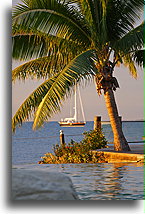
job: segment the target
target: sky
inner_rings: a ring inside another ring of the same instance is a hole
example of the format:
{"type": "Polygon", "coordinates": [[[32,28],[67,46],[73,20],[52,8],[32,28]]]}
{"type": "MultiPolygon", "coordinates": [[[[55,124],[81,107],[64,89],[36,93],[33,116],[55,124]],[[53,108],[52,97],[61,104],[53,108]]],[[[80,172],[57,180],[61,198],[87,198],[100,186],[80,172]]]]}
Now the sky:
{"type": "MultiPolygon", "coordinates": [[[[119,68],[115,68],[114,75],[117,79],[119,83],[120,87],[115,93],[115,96],[118,108],[119,114],[123,120],[138,120],[143,119],[143,69],[138,68],[138,76],[137,80],[132,77],[129,73],[128,69],[123,66],[119,68]]],[[[109,120],[107,111],[104,100],[103,95],[99,97],[96,91],[94,82],[87,85],[87,87],[81,89],[81,94],[85,115],[86,121],[92,121],[95,115],[100,115],[102,118],[102,120],[109,120]]],[[[12,114],[14,114],[18,108],[27,97],[33,90],[37,88],[42,81],[27,80],[25,83],[17,81],[12,86],[12,114]]],[[[70,100],[66,100],[64,103],[60,113],[51,118],[51,120],[59,120],[65,117],[69,117],[70,107],[70,100]]],[[[13,68],[17,67],[20,63],[13,60],[12,66],[13,68]]],[[[18,0],[13,0],[13,6],[20,1],[18,0]]]]}

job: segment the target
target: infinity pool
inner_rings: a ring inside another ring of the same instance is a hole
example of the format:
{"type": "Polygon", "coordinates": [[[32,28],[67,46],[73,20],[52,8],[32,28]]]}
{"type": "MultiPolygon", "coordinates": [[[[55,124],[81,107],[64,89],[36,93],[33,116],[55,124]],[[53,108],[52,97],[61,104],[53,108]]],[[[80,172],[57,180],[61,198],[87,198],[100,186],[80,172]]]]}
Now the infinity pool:
{"type": "Polygon", "coordinates": [[[64,173],[70,177],[74,185],[76,191],[78,195],[81,200],[143,200],[144,193],[143,184],[144,184],[143,179],[143,164],[139,164],[107,163],[101,163],[97,164],[46,164],[40,165],[36,164],[18,165],[14,167],[40,169],[48,171],[56,171],[64,173]]]}

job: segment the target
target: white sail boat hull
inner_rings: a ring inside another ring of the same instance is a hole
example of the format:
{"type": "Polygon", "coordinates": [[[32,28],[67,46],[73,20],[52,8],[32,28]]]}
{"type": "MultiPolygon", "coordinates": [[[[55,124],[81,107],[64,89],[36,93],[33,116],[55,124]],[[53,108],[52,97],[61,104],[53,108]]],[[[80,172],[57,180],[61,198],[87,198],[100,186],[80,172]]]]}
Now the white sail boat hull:
{"type": "MultiPolygon", "coordinates": [[[[84,121],[78,121],[77,106],[77,96],[76,92],[77,90],[77,86],[75,83],[75,104],[74,108],[75,112],[74,113],[74,117],[70,118],[65,118],[64,120],[62,119],[59,123],[60,126],[67,127],[82,127],[87,123],[84,121]]],[[[84,115],[82,103],[80,95],[80,91],[79,90],[79,95],[82,109],[83,116],[84,115]]]]}
{"type": "Polygon", "coordinates": [[[62,127],[82,127],[87,123],[85,122],[77,122],[71,121],[73,122],[69,121],[71,122],[67,121],[69,122],[61,122],[63,121],[59,122],[59,125],[62,127]]]}

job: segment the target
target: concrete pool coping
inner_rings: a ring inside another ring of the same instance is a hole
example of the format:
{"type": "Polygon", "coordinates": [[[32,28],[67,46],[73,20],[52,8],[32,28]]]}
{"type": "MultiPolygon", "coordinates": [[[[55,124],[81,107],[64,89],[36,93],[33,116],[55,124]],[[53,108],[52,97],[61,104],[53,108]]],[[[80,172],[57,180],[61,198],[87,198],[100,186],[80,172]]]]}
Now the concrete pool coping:
{"type": "Polygon", "coordinates": [[[106,162],[107,161],[108,163],[119,162],[142,162],[143,164],[144,160],[144,144],[142,144],[144,143],[140,144],[136,145],[138,144],[129,143],[129,145],[131,149],[131,151],[124,152],[123,150],[123,152],[119,151],[114,151],[114,147],[113,144],[109,145],[108,148],[100,149],[93,151],[93,153],[98,153],[98,152],[104,156],[106,162]]]}

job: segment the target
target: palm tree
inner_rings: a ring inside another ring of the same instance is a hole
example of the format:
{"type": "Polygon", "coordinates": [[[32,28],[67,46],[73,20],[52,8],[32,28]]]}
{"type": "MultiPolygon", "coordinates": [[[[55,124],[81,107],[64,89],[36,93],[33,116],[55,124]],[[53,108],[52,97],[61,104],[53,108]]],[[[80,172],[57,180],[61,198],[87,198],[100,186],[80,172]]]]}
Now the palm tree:
{"type": "Polygon", "coordinates": [[[17,79],[25,80],[28,78],[44,78],[44,82],[34,91],[30,95],[22,104],[14,116],[12,122],[13,132],[18,124],[20,125],[31,117],[34,117],[33,129],[37,129],[47,120],[59,111],[63,100],[66,99],[71,92],[75,82],[81,83],[93,79],[96,85],[97,91],[100,96],[103,92],[114,136],[114,146],[115,150],[130,150],[123,133],[114,96],[114,92],[119,86],[117,80],[113,75],[115,66],[123,63],[136,79],[137,75],[136,61],[141,67],[143,63],[143,23],[134,29],[135,22],[139,17],[143,10],[144,0],[74,0],[70,1],[66,0],[22,0],[23,3],[16,6],[13,12],[13,35],[12,39],[13,43],[12,50],[13,59],[29,61],[13,70],[12,77],[13,82],[17,79]]]}

